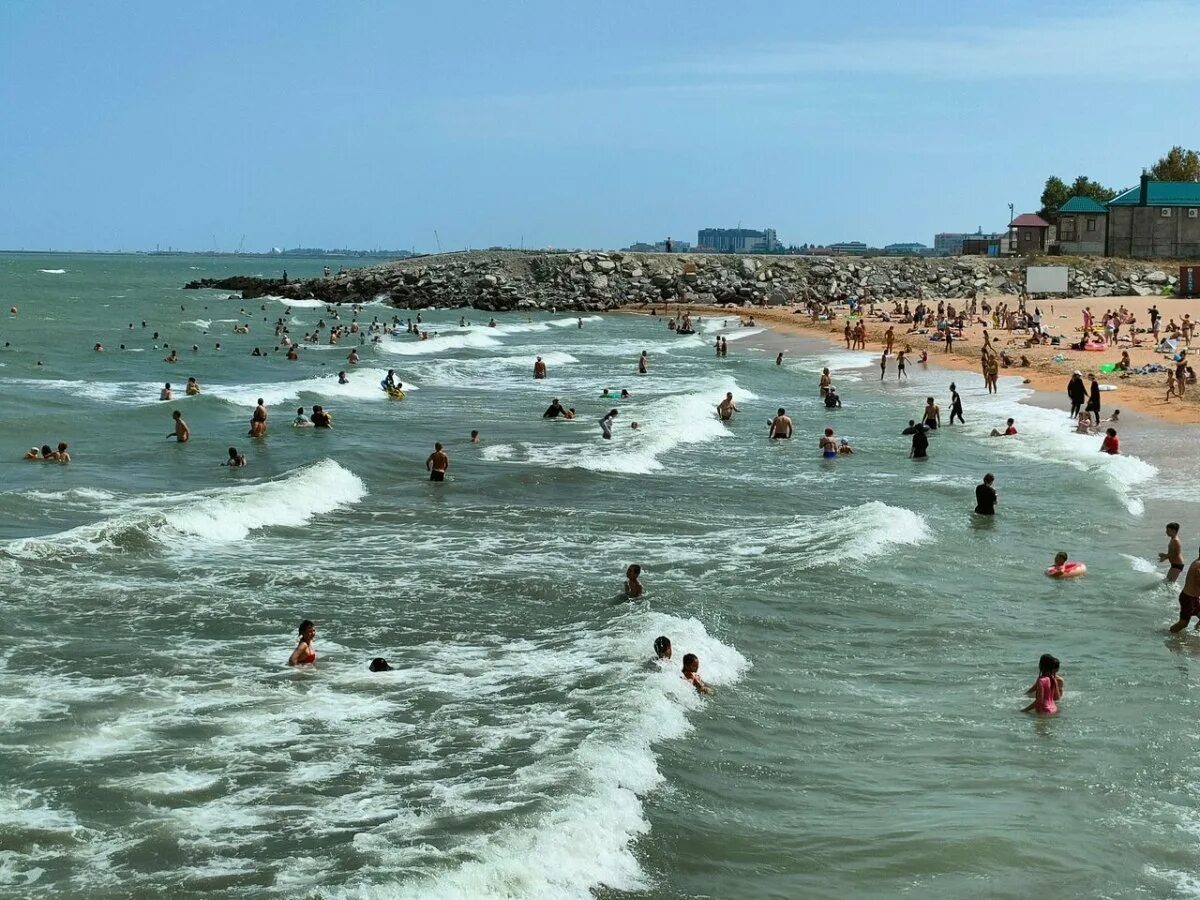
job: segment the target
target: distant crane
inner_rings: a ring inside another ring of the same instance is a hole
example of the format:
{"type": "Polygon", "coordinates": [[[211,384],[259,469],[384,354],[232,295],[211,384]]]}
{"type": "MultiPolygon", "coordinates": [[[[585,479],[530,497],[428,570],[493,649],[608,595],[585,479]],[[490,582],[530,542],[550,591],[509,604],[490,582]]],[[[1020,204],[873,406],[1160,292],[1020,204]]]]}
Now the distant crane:
{"type": "Polygon", "coordinates": [[[442,252],[440,241],[436,228],[434,231],[436,244],[437,244],[438,253],[441,254],[442,252]]]}
{"type": "Polygon", "coordinates": [[[244,244],[246,234],[243,234],[239,243],[236,253],[239,255],[242,255],[244,244]]]}

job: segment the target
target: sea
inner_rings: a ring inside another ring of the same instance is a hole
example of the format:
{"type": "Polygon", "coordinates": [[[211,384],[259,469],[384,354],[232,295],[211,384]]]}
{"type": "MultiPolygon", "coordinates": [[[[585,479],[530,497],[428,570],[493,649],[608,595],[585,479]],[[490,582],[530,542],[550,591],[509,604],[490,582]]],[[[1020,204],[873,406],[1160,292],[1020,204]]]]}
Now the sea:
{"type": "Polygon", "coordinates": [[[692,336],[675,336],[661,315],[495,314],[477,310],[395,310],[379,299],[357,310],[180,288],[189,279],[240,274],[315,276],[327,260],[0,254],[0,895],[9,898],[545,898],[1200,897],[1200,635],[1168,635],[1178,607],[1158,559],[1166,521],[1179,520],[1189,561],[1200,539],[1195,430],[1121,413],[1122,457],[1100,454],[1100,438],[1074,434],[1061,397],[1036,396],[1013,376],[990,398],[977,374],[909,364],[910,381],[880,380],[876,355],[705,316],[692,336]],[[282,318],[295,338],[319,325],[416,319],[429,336],[306,347],[289,363],[273,328],[282,318]],[[933,395],[947,412],[952,380],[963,396],[967,423],[935,432],[927,460],[911,460],[901,430],[933,395]],[[1059,656],[1067,690],[1056,718],[1021,714],[1041,653],[1059,656]],[[316,665],[287,667],[302,619],[317,623],[316,665]],[[993,521],[973,516],[974,486],[992,471],[1001,500],[993,521]],[[1059,582],[1043,575],[1060,548],[1089,567],[1085,577],[1059,582]],[[695,653],[713,693],[702,697],[679,676],[681,654],[695,653]],[[822,461],[816,439],[826,426],[853,445],[854,455],[822,461]],[[27,449],[68,441],[70,465],[23,461],[27,449]],[[424,463],[438,441],[452,460],[447,482],[430,483],[424,463]],[[780,406],[795,420],[794,440],[769,442],[766,423],[780,406]],[[332,430],[291,428],[297,407],[330,411],[332,430]],[[826,411],[816,388],[828,366],[845,403],[826,411]],[[641,564],[644,599],[622,599],[623,571],[641,564]],[[257,398],[270,410],[266,439],[246,436],[257,398]],[[578,411],[573,422],[541,418],[555,396],[578,411]],[[404,384],[405,400],[390,400],[378,385],[390,368],[404,384]],[[191,427],[189,444],[168,439],[175,409],[191,427]],[[713,411],[727,391],[741,411],[726,424],[713,411]],[[673,641],[672,663],[652,660],[657,636],[673,641]],[[599,417],[618,408],[613,440],[600,439],[599,417]],[[248,457],[245,469],[222,467],[231,446],[248,457]],[[989,437],[1011,415],[1019,435],[989,437]],[[201,396],[181,395],[188,376],[202,385],[201,396]],[[369,672],[371,658],[386,657],[392,671],[369,672]],[[531,379],[539,354],[550,377],[531,379]]]}

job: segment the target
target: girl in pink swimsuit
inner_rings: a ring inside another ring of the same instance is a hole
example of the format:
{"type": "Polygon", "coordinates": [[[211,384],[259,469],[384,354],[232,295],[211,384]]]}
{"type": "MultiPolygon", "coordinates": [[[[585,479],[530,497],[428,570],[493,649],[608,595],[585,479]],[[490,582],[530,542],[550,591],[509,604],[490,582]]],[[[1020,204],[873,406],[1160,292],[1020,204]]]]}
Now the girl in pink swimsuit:
{"type": "Polygon", "coordinates": [[[1033,686],[1026,691],[1027,696],[1031,696],[1035,699],[1021,711],[1049,715],[1056,714],[1058,710],[1055,702],[1063,696],[1063,680],[1058,674],[1060,663],[1058,659],[1049,654],[1043,654],[1039,661],[1039,675],[1033,686]]]}

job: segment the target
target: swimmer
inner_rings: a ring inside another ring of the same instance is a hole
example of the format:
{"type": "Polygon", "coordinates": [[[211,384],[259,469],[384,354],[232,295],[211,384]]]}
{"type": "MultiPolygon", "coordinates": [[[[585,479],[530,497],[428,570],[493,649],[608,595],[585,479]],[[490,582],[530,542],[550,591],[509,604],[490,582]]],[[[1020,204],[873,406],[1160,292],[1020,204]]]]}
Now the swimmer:
{"type": "Polygon", "coordinates": [[[913,433],[910,453],[910,457],[914,459],[922,459],[927,458],[927,450],[929,442],[925,426],[921,425],[917,425],[913,433]]]}
{"type": "Polygon", "coordinates": [[[288,666],[306,665],[315,663],[317,656],[314,646],[317,629],[313,622],[309,620],[303,620],[298,627],[299,639],[297,645],[288,659],[288,666]]]}
{"type": "Polygon", "coordinates": [[[175,350],[171,350],[170,354],[166,357],[162,361],[173,364],[178,362],[177,356],[177,352],[175,350]]]}
{"type": "Polygon", "coordinates": [[[57,446],[55,457],[56,461],[63,463],[69,463],[71,460],[68,450],[69,445],[65,442],[60,442],[57,446]]]}
{"type": "Polygon", "coordinates": [[[600,394],[601,399],[607,398],[611,399],[613,395],[608,388],[603,388],[601,396],[600,394]]]}
{"type": "Polygon", "coordinates": [[[470,443],[475,444],[480,443],[480,434],[478,430],[472,430],[470,433],[470,443]]]}
{"type": "Polygon", "coordinates": [[[380,657],[376,657],[369,663],[369,671],[376,672],[391,671],[392,668],[385,658],[380,657]]]}
{"type": "Polygon", "coordinates": [[[917,428],[915,420],[909,420],[908,425],[901,433],[904,436],[909,436],[915,433],[917,428]]]}
{"type": "Polygon", "coordinates": [[[842,408],[842,402],[835,388],[830,385],[824,398],[824,404],[827,409],[842,408]]]}
{"type": "Polygon", "coordinates": [[[836,459],[838,455],[838,446],[835,438],[833,429],[826,428],[823,435],[819,439],[819,446],[823,459],[836,459]]]}
{"type": "Polygon", "coordinates": [[[430,481],[437,482],[444,482],[449,465],[449,459],[440,442],[435,442],[434,450],[427,458],[426,463],[426,467],[430,474],[430,481]]]}
{"type": "Polygon", "coordinates": [[[299,357],[297,347],[293,344],[289,349],[286,355],[286,359],[290,361],[297,361],[299,357]]]}
{"type": "Polygon", "coordinates": [[[711,694],[711,689],[698,674],[700,663],[697,655],[693,653],[688,653],[683,656],[682,673],[683,679],[691,684],[700,694],[711,694]]]}
{"type": "Polygon", "coordinates": [[[995,508],[998,498],[997,492],[993,486],[995,478],[991,472],[984,475],[982,483],[976,486],[975,492],[976,496],[976,506],[974,511],[978,515],[984,515],[991,516],[995,514],[995,508]]]}
{"type": "Polygon", "coordinates": [[[547,376],[547,367],[541,356],[537,356],[533,369],[533,375],[534,379],[545,379],[547,376]]]}
{"type": "Polygon", "coordinates": [[[41,449],[41,461],[56,461],[57,457],[55,453],[49,445],[44,445],[41,449]]]}
{"type": "Polygon", "coordinates": [[[775,418],[771,420],[769,430],[769,439],[790,439],[792,435],[793,427],[792,421],[786,413],[785,408],[779,407],[775,418]]]}
{"type": "Polygon", "coordinates": [[[778,352],[775,363],[776,366],[782,366],[783,358],[783,352],[778,352]]]}
{"type": "Polygon", "coordinates": [[[639,564],[632,564],[627,567],[625,574],[624,596],[630,600],[637,599],[642,596],[644,589],[640,581],[641,567],[639,564]]]}
{"type": "Polygon", "coordinates": [[[671,660],[673,649],[669,638],[665,636],[659,636],[654,640],[653,645],[656,660],[671,660]]]}
{"type": "Polygon", "coordinates": [[[201,394],[201,389],[195,377],[189,377],[185,389],[186,396],[193,396],[201,394]]]}
{"type": "Polygon", "coordinates": [[[935,402],[933,397],[928,397],[923,414],[922,424],[929,430],[937,429],[940,425],[940,408],[935,402]]]}
{"type": "Polygon", "coordinates": [[[295,428],[313,427],[313,423],[309,421],[304,412],[304,408],[302,407],[297,408],[297,413],[291,425],[295,428]]]}
{"type": "Polygon", "coordinates": [[[631,396],[627,389],[622,389],[620,395],[620,399],[630,399],[631,396]]]}
{"type": "Polygon", "coordinates": [[[351,350],[350,355],[346,357],[346,361],[353,366],[358,366],[358,350],[351,350]]]}
{"type": "Polygon", "coordinates": [[[244,467],[247,465],[245,456],[239,453],[236,447],[228,447],[228,459],[222,465],[228,467],[244,467]]]}
{"type": "Polygon", "coordinates": [[[104,352],[104,348],[101,343],[97,342],[94,346],[94,352],[104,352]]]}
{"type": "Polygon", "coordinates": [[[569,408],[562,413],[562,417],[566,420],[571,420],[575,419],[576,415],[576,411],[574,407],[569,408]]]}
{"type": "Polygon", "coordinates": [[[345,371],[343,370],[338,372],[338,383],[344,385],[349,383],[349,380],[345,371]]]}
{"type": "Polygon", "coordinates": [[[612,431],[613,421],[618,414],[618,410],[612,408],[602,419],[599,424],[602,432],[602,438],[608,440],[612,439],[612,431]]]}
{"type": "Polygon", "coordinates": [[[1014,419],[1008,418],[1005,429],[1002,433],[998,428],[993,428],[990,434],[991,437],[1004,436],[1012,436],[1018,433],[1014,423],[1014,419]]]}
{"type": "Polygon", "coordinates": [[[174,430],[166,436],[169,438],[174,436],[178,443],[184,443],[190,440],[190,430],[183,419],[180,411],[176,410],[172,414],[174,422],[174,430]]]}
{"type": "Polygon", "coordinates": [[[23,456],[23,460],[28,461],[38,461],[41,459],[39,451],[37,447],[33,447],[23,456]]]}
{"type": "Polygon", "coordinates": [[[564,414],[564,409],[561,404],[560,399],[556,397],[550,405],[542,415],[543,419],[552,419],[564,414]]]}
{"type": "Polygon", "coordinates": [[[819,383],[819,391],[821,397],[825,397],[831,389],[832,381],[828,368],[823,368],[819,383]]]}
{"type": "MultiPolygon", "coordinates": [[[[1170,627],[1170,632],[1176,633],[1185,629],[1193,616],[1200,617],[1200,554],[1188,567],[1183,588],[1178,598],[1180,609],[1179,621],[1170,627]]],[[[1200,622],[1197,622],[1197,630],[1200,630],[1200,622]]]]}
{"type": "Polygon", "coordinates": [[[332,428],[332,416],[324,410],[323,406],[314,404],[312,413],[310,417],[310,421],[315,428],[328,429],[332,428]]]}
{"type": "Polygon", "coordinates": [[[853,455],[855,452],[846,439],[840,439],[838,447],[838,455],[853,455]]]}
{"type": "Polygon", "coordinates": [[[166,382],[160,393],[160,401],[169,401],[173,399],[171,384],[166,382]]]}
{"type": "Polygon", "coordinates": [[[1167,583],[1175,583],[1184,568],[1181,543],[1178,537],[1179,529],[1179,522],[1167,523],[1165,530],[1168,540],[1167,552],[1158,554],[1160,562],[1169,562],[1169,567],[1166,577],[1167,583]]]}
{"type": "Polygon", "coordinates": [[[1026,695],[1035,698],[1022,712],[1034,712],[1040,714],[1052,715],[1057,713],[1056,701],[1061,699],[1064,691],[1063,680],[1058,674],[1060,663],[1058,659],[1049,654],[1043,654],[1039,661],[1039,675],[1034,684],[1026,691],[1026,695]]]}
{"type": "Polygon", "coordinates": [[[646,375],[648,372],[648,356],[647,351],[643,350],[639,358],[638,365],[638,375],[646,375]]]}
{"type": "Polygon", "coordinates": [[[727,392],[726,396],[721,402],[716,405],[716,409],[718,417],[721,421],[729,421],[732,417],[733,413],[740,411],[733,400],[733,396],[732,392],[727,392]]]}
{"type": "Polygon", "coordinates": [[[640,425],[636,420],[631,423],[631,430],[636,431],[640,430],[640,425]]]}

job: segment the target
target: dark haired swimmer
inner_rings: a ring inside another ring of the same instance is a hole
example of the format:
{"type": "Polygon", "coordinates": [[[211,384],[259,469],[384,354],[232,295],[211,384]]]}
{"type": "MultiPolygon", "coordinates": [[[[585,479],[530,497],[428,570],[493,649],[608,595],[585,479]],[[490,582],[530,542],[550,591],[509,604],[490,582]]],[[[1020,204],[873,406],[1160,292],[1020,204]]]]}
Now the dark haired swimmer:
{"type": "Polygon", "coordinates": [[[296,647],[288,659],[288,666],[306,665],[314,663],[317,659],[317,655],[313,645],[317,632],[315,625],[312,621],[306,619],[302,621],[298,627],[299,639],[296,647]]]}
{"type": "Polygon", "coordinates": [[[785,408],[779,407],[775,418],[771,420],[769,430],[769,439],[791,439],[793,427],[792,421],[786,413],[785,408]]]}

